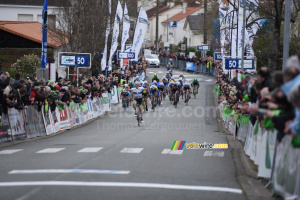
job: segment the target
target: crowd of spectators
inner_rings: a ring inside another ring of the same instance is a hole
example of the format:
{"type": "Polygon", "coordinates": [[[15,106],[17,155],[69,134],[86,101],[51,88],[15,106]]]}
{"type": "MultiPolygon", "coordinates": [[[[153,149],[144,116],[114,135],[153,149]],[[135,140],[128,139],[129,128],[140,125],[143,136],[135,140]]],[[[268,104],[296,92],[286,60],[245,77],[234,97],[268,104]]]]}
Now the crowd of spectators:
{"type": "Polygon", "coordinates": [[[238,113],[246,114],[250,115],[250,122],[254,125],[257,119],[259,120],[262,127],[266,129],[277,129],[277,141],[280,142],[285,135],[285,134],[300,135],[300,62],[298,56],[293,56],[288,60],[287,65],[284,71],[276,71],[271,73],[267,67],[263,67],[256,73],[251,73],[238,70],[236,74],[239,74],[235,77],[231,77],[220,68],[218,71],[217,84],[217,88],[219,92],[219,102],[225,103],[227,107],[233,109],[238,113]]]}
{"type": "Polygon", "coordinates": [[[77,103],[84,103],[87,99],[102,95],[102,93],[106,92],[110,93],[112,88],[114,85],[123,87],[124,85],[136,80],[144,80],[146,68],[143,62],[131,65],[118,70],[115,70],[111,73],[107,77],[101,74],[97,76],[87,77],[81,75],[79,81],[63,78],[59,78],[55,81],[46,81],[42,78],[38,80],[36,78],[22,77],[20,73],[16,73],[12,78],[8,72],[2,72],[0,76],[0,115],[7,114],[9,108],[14,108],[20,111],[30,105],[37,105],[40,112],[43,104],[48,104],[51,111],[55,110],[58,105],[68,105],[72,102],[77,103]]]}

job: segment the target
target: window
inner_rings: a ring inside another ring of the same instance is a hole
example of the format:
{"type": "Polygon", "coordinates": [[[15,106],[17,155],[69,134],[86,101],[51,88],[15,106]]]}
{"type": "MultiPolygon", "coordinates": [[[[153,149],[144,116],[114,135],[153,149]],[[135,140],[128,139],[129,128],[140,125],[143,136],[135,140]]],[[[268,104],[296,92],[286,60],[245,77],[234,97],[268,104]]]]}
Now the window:
{"type": "Polygon", "coordinates": [[[31,14],[18,14],[18,21],[33,21],[33,15],[31,14]]]}

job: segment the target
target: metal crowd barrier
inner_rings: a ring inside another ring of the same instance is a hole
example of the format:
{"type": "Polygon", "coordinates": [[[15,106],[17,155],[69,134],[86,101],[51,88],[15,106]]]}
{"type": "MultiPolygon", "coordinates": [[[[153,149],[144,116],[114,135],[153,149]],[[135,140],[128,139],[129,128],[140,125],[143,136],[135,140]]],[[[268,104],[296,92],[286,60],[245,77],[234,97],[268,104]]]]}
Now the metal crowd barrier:
{"type": "Polygon", "coordinates": [[[244,146],[244,153],[247,154],[257,167],[258,171],[257,176],[259,178],[265,178],[269,179],[268,185],[272,184],[272,191],[285,199],[300,199],[300,148],[293,147],[292,143],[293,137],[290,135],[285,135],[281,142],[277,144],[277,131],[270,129],[266,129],[261,126],[258,119],[254,125],[249,121],[249,115],[236,114],[233,109],[226,108],[226,102],[221,102],[218,109],[221,110],[220,117],[223,122],[225,127],[236,139],[241,141],[244,146]]]}

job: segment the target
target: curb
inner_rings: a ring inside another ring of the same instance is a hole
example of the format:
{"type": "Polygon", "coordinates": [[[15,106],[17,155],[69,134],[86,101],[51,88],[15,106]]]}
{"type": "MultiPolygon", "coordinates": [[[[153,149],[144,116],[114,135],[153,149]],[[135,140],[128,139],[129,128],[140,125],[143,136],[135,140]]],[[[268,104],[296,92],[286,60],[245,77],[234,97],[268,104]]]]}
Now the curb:
{"type": "MultiPolygon", "coordinates": [[[[41,140],[57,136],[58,135],[62,134],[69,131],[74,130],[78,128],[82,127],[95,121],[102,118],[103,117],[109,113],[107,111],[101,114],[97,117],[89,120],[84,123],[70,128],[71,129],[67,129],[60,131],[59,131],[50,135],[40,136],[33,138],[22,140],[17,140],[12,142],[0,144],[0,149],[6,148],[12,146],[20,144],[27,143],[39,140],[41,140]]],[[[119,103],[112,106],[111,111],[114,111],[121,107],[121,104],[119,103]]]]}
{"type": "Polygon", "coordinates": [[[260,199],[269,200],[273,200],[276,199],[272,197],[272,193],[258,180],[257,176],[257,172],[254,170],[255,166],[248,156],[245,154],[243,145],[240,141],[236,140],[234,136],[225,128],[221,115],[222,113],[220,108],[218,105],[217,96],[215,95],[215,105],[217,108],[217,120],[219,127],[219,131],[226,134],[227,140],[232,153],[233,158],[236,168],[236,173],[237,179],[245,195],[248,200],[262,200],[260,199]]]}

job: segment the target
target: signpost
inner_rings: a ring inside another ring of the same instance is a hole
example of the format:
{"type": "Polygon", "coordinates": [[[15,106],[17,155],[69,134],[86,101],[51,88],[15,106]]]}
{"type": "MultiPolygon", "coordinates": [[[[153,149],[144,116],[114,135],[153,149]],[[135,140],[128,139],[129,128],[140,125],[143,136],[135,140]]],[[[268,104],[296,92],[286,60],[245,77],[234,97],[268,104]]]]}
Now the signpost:
{"type": "Polygon", "coordinates": [[[222,58],[222,53],[220,52],[215,52],[214,55],[214,60],[216,61],[220,61],[224,58],[222,58]]]}
{"type": "Polygon", "coordinates": [[[177,21],[169,21],[169,27],[172,28],[176,28],[177,26],[177,21]]]}
{"type": "MultiPolygon", "coordinates": [[[[225,62],[225,69],[227,70],[231,70],[242,69],[242,60],[241,58],[234,58],[226,57],[224,58],[225,62]]],[[[244,61],[244,66],[243,68],[246,70],[254,70],[255,68],[255,58],[245,58],[244,61]]]]}
{"type": "Polygon", "coordinates": [[[135,57],[135,53],[133,52],[122,52],[118,51],[118,59],[134,59],[135,57]]]}
{"type": "Polygon", "coordinates": [[[181,50],[184,51],[186,50],[186,44],[181,44],[181,50]]]}
{"type": "Polygon", "coordinates": [[[80,68],[90,69],[91,67],[91,54],[89,53],[82,53],[66,52],[62,52],[58,54],[58,63],[59,67],[68,67],[68,79],[69,77],[69,67],[72,66],[76,68],[77,72],[77,87],[78,85],[79,76],[78,78],[80,68]]]}
{"type": "Polygon", "coordinates": [[[200,51],[209,51],[210,50],[210,46],[208,45],[199,45],[198,47],[197,45],[197,50],[200,51]]]}

